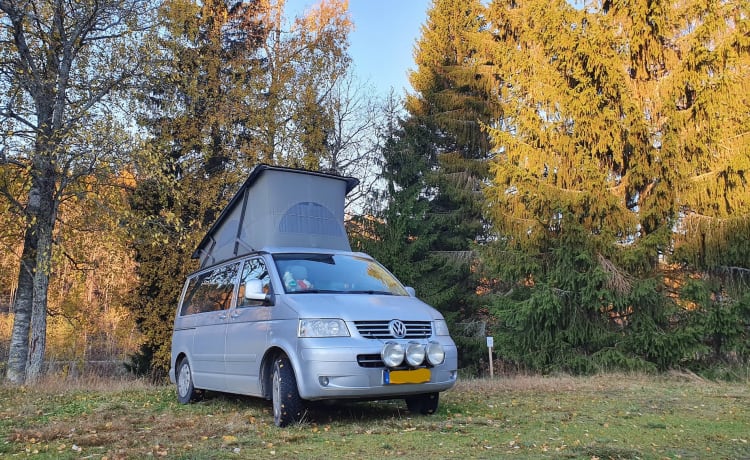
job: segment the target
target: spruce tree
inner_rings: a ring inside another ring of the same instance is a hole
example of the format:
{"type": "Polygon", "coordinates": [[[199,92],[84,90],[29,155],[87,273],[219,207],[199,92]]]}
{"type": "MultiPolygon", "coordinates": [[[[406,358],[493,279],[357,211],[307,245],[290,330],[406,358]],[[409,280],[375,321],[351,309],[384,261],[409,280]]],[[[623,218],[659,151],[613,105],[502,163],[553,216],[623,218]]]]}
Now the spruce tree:
{"type": "Polygon", "coordinates": [[[711,2],[701,6],[687,4],[670,12],[675,21],[670,31],[676,45],[670,73],[660,90],[664,97],[663,149],[678,152],[676,164],[681,178],[677,188],[677,216],[673,241],[674,255],[671,260],[685,271],[686,282],[682,291],[682,305],[691,312],[705,348],[703,353],[697,355],[697,366],[750,359],[750,238],[750,141],[750,37],[750,5],[746,2],[711,2]]]}
{"type": "MultiPolygon", "coordinates": [[[[441,311],[454,329],[454,337],[460,338],[464,333],[455,328],[462,322],[477,320],[478,299],[476,293],[479,284],[474,246],[485,240],[487,227],[483,217],[483,197],[480,186],[486,178],[490,141],[481,124],[489,122],[496,107],[482,88],[487,84],[475,70],[477,52],[473,43],[484,27],[482,2],[459,0],[436,0],[430,9],[415,49],[416,68],[409,76],[415,92],[406,96],[404,117],[393,117],[382,151],[384,162],[382,176],[386,184],[385,195],[379,199],[387,204],[382,213],[376,213],[363,245],[406,283],[415,287],[418,296],[441,311]]],[[[480,358],[468,356],[479,347],[462,344],[461,367],[480,358]]]]}
{"type": "MultiPolygon", "coordinates": [[[[479,57],[475,37],[485,26],[481,1],[438,0],[433,3],[415,49],[416,68],[409,76],[415,92],[407,97],[406,106],[408,116],[404,123],[406,138],[418,140],[419,149],[410,149],[410,154],[419,155],[423,170],[420,176],[420,195],[425,202],[426,209],[421,217],[427,222],[422,238],[429,238],[427,270],[428,278],[423,280],[426,296],[453,321],[474,320],[477,305],[476,292],[478,282],[475,269],[474,245],[483,242],[486,236],[481,185],[486,177],[490,142],[481,125],[490,121],[496,108],[483,90],[486,81],[476,71],[479,57]]],[[[394,172],[401,173],[397,163],[386,161],[394,172]]]]}
{"type": "MultiPolygon", "coordinates": [[[[686,248],[694,232],[684,229],[700,203],[712,216],[747,222],[747,183],[741,179],[747,160],[747,119],[737,115],[747,112],[747,44],[742,31],[747,29],[747,7],[731,2],[703,10],[695,5],[655,1],[609,2],[579,10],[562,1],[553,2],[497,0],[490,4],[487,17],[490,26],[485,37],[485,77],[495,80],[490,90],[503,107],[503,115],[488,126],[497,154],[486,196],[497,239],[485,258],[490,275],[499,280],[495,311],[500,320],[502,349],[516,362],[536,369],[586,372],[604,368],[667,368],[700,349],[699,334],[684,318],[690,311],[672,300],[670,260],[674,246],[686,248]],[[707,187],[706,175],[719,179],[707,187]]],[[[747,258],[737,266],[747,268],[747,258]]]]}

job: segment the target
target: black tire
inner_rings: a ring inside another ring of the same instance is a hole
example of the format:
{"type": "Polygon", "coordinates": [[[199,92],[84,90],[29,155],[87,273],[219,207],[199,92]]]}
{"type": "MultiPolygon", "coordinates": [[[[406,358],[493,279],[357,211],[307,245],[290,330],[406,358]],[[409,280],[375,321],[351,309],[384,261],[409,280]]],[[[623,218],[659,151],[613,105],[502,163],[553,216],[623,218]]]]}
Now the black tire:
{"type": "Polygon", "coordinates": [[[281,356],[275,359],[272,372],[272,401],[275,426],[283,427],[301,420],[304,409],[304,402],[299,395],[296,379],[290,360],[285,356],[281,356]]]}
{"type": "Polygon", "coordinates": [[[409,411],[416,414],[417,413],[424,415],[431,415],[436,412],[439,404],[439,393],[435,392],[435,393],[424,394],[405,398],[406,404],[409,411]]]}
{"type": "Polygon", "coordinates": [[[185,404],[199,400],[202,394],[202,392],[194,387],[192,376],[191,368],[187,358],[183,358],[180,362],[177,368],[176,374],[177,394],[177,398],[180,403],[185,404]]]}

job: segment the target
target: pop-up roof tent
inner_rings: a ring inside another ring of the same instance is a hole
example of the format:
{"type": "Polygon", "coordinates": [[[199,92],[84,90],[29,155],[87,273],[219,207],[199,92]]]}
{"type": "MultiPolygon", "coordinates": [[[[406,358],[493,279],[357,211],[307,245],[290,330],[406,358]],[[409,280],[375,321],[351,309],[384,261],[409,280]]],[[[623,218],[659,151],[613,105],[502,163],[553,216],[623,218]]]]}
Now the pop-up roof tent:
{"type": "Polygon", "coordinates": [[[221,213],[193,254],[192,258],[199,258],[201,268],[267,247],[302,247],[350,250],[350,245],[344,227],[344,211],[345,197],[359,182],[356,178],[340,176],[320,172],[265,165],[259,165],[254,168],[245,182],[221,213]]]}

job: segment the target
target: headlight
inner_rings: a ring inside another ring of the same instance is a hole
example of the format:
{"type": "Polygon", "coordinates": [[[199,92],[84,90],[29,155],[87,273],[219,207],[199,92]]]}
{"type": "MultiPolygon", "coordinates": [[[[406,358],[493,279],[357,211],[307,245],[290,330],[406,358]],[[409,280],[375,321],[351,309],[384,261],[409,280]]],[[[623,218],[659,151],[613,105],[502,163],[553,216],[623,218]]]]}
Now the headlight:
{"type": "Polygon", "coordinates": [[[402,364],[404,359],[405,353],[404,347],[400,344],[395,342],[387,342],[381,352],[381,357],[384,363],[388,367],[396,367],[402,364]]]}
{"type": "Polygon", "coordinates": [[[315,337],[349,337],[350,334],[344,321],[340,319],[301,319],[299,322],[298,336],[310,338],[315,337]]]}
{"type": "Polygon", "coordinates": [[[447,324],[445,320],[435,320],[434,323],[434,334],[437,336],[450,336],[447,324]]]}
{"type": "Polygon", "coordinates": [[[437,342],[428,342],[426,349],[426,354],[428,363],[434,366],[439,365],[443,363],[445,358],[445,354],[443,346],[437,342]]]}
{"type": "Polygon", "coordinates": [[[424,345],[420,344],[416,342],[410,342],[407,346],[405,359],[408,364],[413,367],[420,366],[418,365],[422,364],[425,358],[425,350],[424,345]]]}

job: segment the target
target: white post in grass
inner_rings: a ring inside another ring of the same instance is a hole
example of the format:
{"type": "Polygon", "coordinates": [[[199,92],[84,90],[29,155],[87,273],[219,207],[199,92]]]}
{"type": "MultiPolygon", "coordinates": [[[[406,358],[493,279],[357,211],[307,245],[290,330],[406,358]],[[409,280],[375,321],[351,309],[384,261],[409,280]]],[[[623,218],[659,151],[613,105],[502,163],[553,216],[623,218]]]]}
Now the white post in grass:
{"type": "Polygon", "coordinates": [[[492,353],[494,342],[494,337],[490,336],[485,337],[487,338],[487,344],[489,353],[489,357],[490,377],[494,379],[493,358],[493,351],[492,353]]]}

